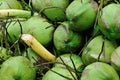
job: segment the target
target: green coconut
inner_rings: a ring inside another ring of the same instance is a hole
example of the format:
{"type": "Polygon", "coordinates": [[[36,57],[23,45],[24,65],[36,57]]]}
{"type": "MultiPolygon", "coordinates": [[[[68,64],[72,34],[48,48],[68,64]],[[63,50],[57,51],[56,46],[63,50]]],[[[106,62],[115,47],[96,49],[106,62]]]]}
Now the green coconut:
{"type": "Polygon", "coordinates": [[[43,14],[44,15],[49,19],[52,21],[62,21],[66,20],[66,17],[65,12],[66,8],[69,4],[69,0],[32,0],[32,4],[35,9],[39,12],[42,12],[43,14]]]}
{"type": "Polygon", "coordinates": [[[108,40],[103,38],[104,37],[100,35],[95,37],[84,47],[82,54],[82,59],[83,63],[87,65],[97,61],[102,61],[103,62],[110,63],[111,54],[112,54],[116,47],[114,43],[108,40]]]}
{"type": "Polygon", "coordinates": [[[80,72],[82,72],[82,71],[84,67],[84,65],[81,59],[81,57],[75,54],[72,54],[68,53],[70,54],[65,54],[61,55],[57,58],[55,63],[54,66],[57,67],[63,67],[61,68],[65,67],[66,68],[67,67],[71,69],[72,70],[76,70],[80,72]]]}
{"type": "Polygon", "coordinates": [[[91,64],[87,66],[86,66],[82,73],[81,79],[79,80],[119,80],[119,77],[117,73],[113,67],[105,63],[100,62],[96,62],[91,64]]]}
{"type": "Polygon", "coordinates": [[[1,0],[0,3],[1,3],[0,8],[1,9],[23,9],[23,8],[19,1],[15,0],[10,1],[12,0],[1,0]]]}
{"type": "Polygon", "coordinates": [[[42,80],[77,80],[77,77],[74,72],[73,73],[71,69],[71,73],[66,69],[65,68],[53,67],[53,68],[47,71],[43,77],[42,80]],[[72,75],[73,75],[73,76],[72,77],[72,75]]]}
{"type": "Polygon", "coordinates": [[[48,20],[37,15],[33,16],[30,16],[32,17],[26,20],[24,20],[24,19],[20,21],[20,24],[19,22],[15,20],[14,22],[14,20],[8,23],[7,24],[6,26],[8,34],[8,40],[12,45],[15,41],[19,40],[20,36],[20,34],[25,33],[30,34],[36,38],[40,43],[46,46],[51,42],[53,35],[54,30],[54,26],[50,23],[47,21],[48,20]]]}
{"type": "Polygon", "coordinates": [[[74,32],[68,28],[70,27],[69,22],[63,22],[62,24],[61,22],[61,26],[60,24],[56,29],[54,33],[53,39],[54,45],[57,50],[61,52],[75,52],[82,44],[82,38],[81,34],[80,34],[76,32],[74,32]]]}
{"type": "Polygon", "coordinates": [[[34,36],[42,45],[46,46],[52,41],[54,29],[55,29],[53,25],[54,24],[49,23],[48,20],[40,16],[34,16],[30,18],[25,22],[24,26],[23,24],[24,33],[32,34],[30,35],[34,36]]]}
{"type": "Polygon", "coordinates": [[[94,22],[96,18],[97,8],[98,10],[98,4],[94,1],[92,0],[88,2],[88,0],[86,1],[81,2],[81,0],[76,0],[72,1],[68,7],[66,9],[66,14],[67,18],[70,22],[72,26],[71,27],[72,30],[77,31],[79,32],[84,31],[90,28],[91,27],[93,27],[94,22]]]}
{"type": "Polygon", "coordinates": [[[120,46],[118,46],[114,51],[111,56],[111,64],[115,69],[118,73],[120,76],[120,61],[119,63],[120,59],[120,46]]]}
{"type": "Polygon", "coordinates": [[[30,61],[26,58],[21,56],[15,56],[17,57],[12,57],[8,59],[1,65],[0,74],[0,80],[35,80],[36,74],[35,68],[34,67],[30,61]]]}
{"type": "Polygon", "coordinates": [[[119,15],[120,11],[120,5],[118,4],[113,3],[111,4],[110,4],[104,7],[101,12],[102,12],[101,15],[98,20],[98,24],[102,33],[108,38],[112,40],[120,39],[120,26],[119,28],[120,22],[120,13],[119,15]]]}

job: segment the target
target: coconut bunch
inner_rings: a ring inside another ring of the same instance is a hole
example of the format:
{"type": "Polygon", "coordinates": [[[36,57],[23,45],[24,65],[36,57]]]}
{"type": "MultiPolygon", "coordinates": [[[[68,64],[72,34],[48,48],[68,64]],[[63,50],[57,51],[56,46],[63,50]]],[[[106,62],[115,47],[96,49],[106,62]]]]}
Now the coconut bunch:
{"type": "Polygon", "coordinates": [[[0,6],[0,43],[1,41],[0,48],[0,80],[57,80],[114,80],[119,80],[120,73],[119,54],[120,50],[119,45],[120,39],[119,34],[120,36],[119,29],[119,10],[120,6],[119,1],[113,0],[28,0],[30,1],[24,0],[0,0],[1,5],[0,6]]]}

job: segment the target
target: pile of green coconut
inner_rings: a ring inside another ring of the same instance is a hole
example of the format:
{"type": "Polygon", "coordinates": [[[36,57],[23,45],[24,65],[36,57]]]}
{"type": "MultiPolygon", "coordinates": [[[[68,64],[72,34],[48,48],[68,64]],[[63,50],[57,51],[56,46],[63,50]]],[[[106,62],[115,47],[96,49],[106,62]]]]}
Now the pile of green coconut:
{"type": "Polygon", "coordinates": [[[120,23],[120,0],[0,0],[0,80],[120,80],[120,23]]]}

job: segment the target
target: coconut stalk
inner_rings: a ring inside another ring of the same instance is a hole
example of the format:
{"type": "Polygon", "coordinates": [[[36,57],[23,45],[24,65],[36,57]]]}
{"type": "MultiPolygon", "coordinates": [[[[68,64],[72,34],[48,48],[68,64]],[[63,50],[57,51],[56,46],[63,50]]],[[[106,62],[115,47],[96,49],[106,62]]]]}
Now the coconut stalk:
{"type": "Polygon", "coordinates": [[[56,57],[46,49],[45,48],[44,46],[35,39],[36,38],[29,34],[22,34],[21,37],[22,40],[29,46],[39,55],[44,59],[48,61],[50,61],[54,62],[56,59],[56,57]]]}
{"type": "Polygon", "coordinates": [[[5,9],[7,10],[3,9],[5,10],[0,10],[0,19],[8,18],[12,18],[10,17],[15,18],[30,18],[31,16],[31,12],[29,11],[24,10],[12,9],[5,9]]]}

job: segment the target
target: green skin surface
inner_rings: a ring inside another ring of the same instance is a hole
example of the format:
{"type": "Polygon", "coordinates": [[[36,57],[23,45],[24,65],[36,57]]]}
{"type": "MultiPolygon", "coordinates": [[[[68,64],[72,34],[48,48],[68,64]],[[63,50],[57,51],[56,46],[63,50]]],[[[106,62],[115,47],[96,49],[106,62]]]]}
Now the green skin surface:
{"type": "Polygon", "coordinates": [[[80,57],[81,56],[77,56],[79,55],[68,53],[70,54],[65,54],[61,55],[56,59],[56,63],[53,65],[56,67],[63,67],[61,68],[65,67],[65,68],[67,67],[63,64],[65,64],[71,69],[75,70],[75,69],[80,72],[82,72],[83,68],[83,63],[80,57]]]}
{"type": "MultiPolygon", "coordinates": [[[[58,67],[53,67],[52,69],[46,72],[46,74],[43,76],[42,80],[75,80],[67,69],[64,68],[60,68],[60,67],[58,68],[58,67]],[[62,77],[62,76],[68,77],[68,78],[64,78],[64,77],[62,77]],[[59,73],[58,75],[57,73],[59,73]],[[60,75],[62,75],[61,77],[60,75]],[[54,73],[57,72],[57,73],[54,73]],[[61,74],[59,75],[59,74],[61,74]],[[52,70],[52,71],[51,70],[52,70]],[[53,72],[54,71],[54,72],[53,72]],[[68,79],[69,78],[69,79],[68,79]]],[[[75,73],[71,71],[74,76],[76,78],[76,76],[75,73]]]]}
{"type": "Polygon", "coordinates": [[[120,9],[120,5],[116,4],[110,4],[106,6],[102,9],[102,14],[98,21],[98,24],[101,31],[106,37],[112,40],[120,39],[120,27],[119,29],[120,21],[120,15],[119,17],[120,13],[119,15],[120,9]]]}
{"type": "Polygon", "coordinates": [[[119,80],[119,77],[117,73],[113,67],[105,63],[100,62],[96,62],[91,64],[87,66],[86,66],[82,73],[81,79],[79,80],[119,80]]]}
{"type": "MultiPolygon", "coordinates": [[[[92,1],[93,0],[76,0],[77,1],[81,1],[83,3],[88,3],[92,1]]],[[[74,1],[76,1],[74,0],[72,0],[74,1]]]]}
{"type": "Polygon", "coordinates": [[[69,0],[36,0],[32,0],[33,7],[39,12],[42,12],[46,17],[52,21],[64,21],[66,19],[65,10],[66,8],[69,4],[69,0]],[[35,2],[37,1],[38,3],[35,2]]]}
{"type": "Polygon", "coordinates": [[[70,26],[68,22],[63,22],[62,24],[58,26],[54,33],[53,39],[54,45],[57,50],[61,52],[73,52],[77,50],[81,45],[82,43],[82,39],[81,35],[77,33],[72,31],[72,30],[69,29],[70,26]]]}
{"type": "Polygon", "coordinates": [[[118,73],[120,76],[120,61],[119,63],[120,59],[120,46],[118,46],[114,51],[111,56],[111,64],[115,69],[118,73]]]}
{"type": "Polygon", "coordinates": [[[13,1],[9,0],[1,0],[0,3],[3,3],[0,5],[0,9],[23,9],[21,4],[19,4],[21,3],[16,0],[11,0],[13,1]]]}
{"type": "Polygon", "coordinates": [[[36,16],[32,17],[26,21],[24,25],[23,24],[24,32],[25,33],[27,33],[33,35],[42,45],[47,46],[51,41],[53,37],[53,33],[55,28],[54,27],[51,23],[49,23],[46,19],[39,16],[36,16]]]}
{"type": "Polygon", "coordinates": [[[100,54],[100,58],[99,61],[106,62],[106,63],[110,63],[110,60],[112,52],[115,50],[116,46],[110,41],[106,39],[103,39],[103,37],[99,35],[100,36],[97,36],[90,41],[87,45],[87,46],[84,47],[82,54],[82,59],[83,63],[87,65],[92,63],[98,61],[98,58],[100,54]],[[104,42],[104,47],[103,44],[103,40],[104,42]]]}
{"type": "Polygon", "coordinates": [[[12,57],[7,60],[1,65],[0,74],[0,80],[35,80],[36,74],[35,68],[34,68],[32,64],[27,58],[20,56],[15,56],[17,57],[12,57]]]}
{"type": "Polygon", "coordinates": [[[66,16],[63,9],[59,8],[48,8],[43,11],[43,12],[46,17],[52,21],[65,21],[66,20],[66,16]]]}
{"type": "Polygon", "coordinates": [[[96,16],[97,9],[97,5],[98,7],[97,3],[93,2],[87,3],[88,2],[81,3],[81,1],[76,0],[70,3],[70,4],[66,9],[66,15],[68,20],[72,22],[70,23],[74,26],[71,26],[71,29],[75,30],[73,31],[78,31],[79,32],[84,31],[88,29],[93,26],[96,16]]]}
{"type": "Polygon", "coordinates": [[[40,3],[42,2],[39,0],[31,0],[33,7],[39,12],[41,8],[40,3]]]}
{"type": "Polygon", "coordinates": [[[3,3],[0,5],[0,9],[10,9],[10,8],[7,3],[8,2],[6,2],[3,0],[1,0],[0,3],[3,3]]]}

